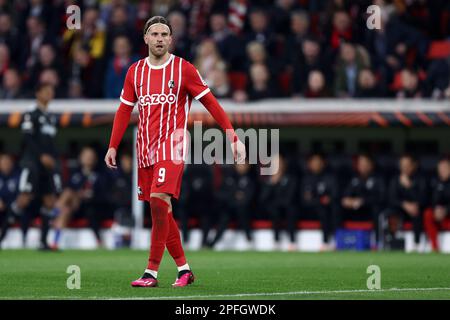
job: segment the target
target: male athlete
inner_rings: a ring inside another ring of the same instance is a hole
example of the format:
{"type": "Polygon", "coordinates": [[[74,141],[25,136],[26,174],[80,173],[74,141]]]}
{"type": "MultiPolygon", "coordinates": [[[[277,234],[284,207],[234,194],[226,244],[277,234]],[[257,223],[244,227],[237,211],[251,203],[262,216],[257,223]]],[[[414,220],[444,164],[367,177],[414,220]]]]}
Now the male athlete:
{"type": "Polygon", "coordinates": [[[117,168],[116,163],[117,148],[127,127],[133,107],[137,102],[139,113],[139,124],[137,138],[138,183],[139,199],[150,203],[152,222],[151,245],[148,265],[142,277],[130,283],[134,287],[156,287],[158,283],[157,276],[160,263],[166,246],[178,268],[178,275],[172,287],[184,287],[194,282],[194,276],[186,260],[178,228],[172,213],[171,198],[179,198],[186,151],[186,135],[189,110],[193,97],[201,102],[226,133],[237,162],[243,162],[246,156],[245,145],[238,139],[227,116],[194,66],[185,60],[168,52],[172,39],[172,28],[164,17],[156,16],[149,19],[144,26],[144,40],[149,48],[149,56],[134,63],[128,70],[120,98],[121,102],[115,116],[108,152],[105,157],[106,165],[112,169],[117,168]]]}
{"type": "Polygon", "coordinates": [[[47,242],[47,238],[50,222],[54,214],[54,208],[57,196],[61,189],[61,180],[60,176],[57,172],[57,157],[55,145],[55,136],[57,132],[55,117],[49,114],[47,111],[49,104],[54,96],[54,87],[48,83],[39,83],[35,91],[36,99],[36,104],[32,110],[24,114],[23,121],[21,125],[21,129],[24,136],[24,151],[20,162],[22,169],[19,181],[19,193],[17,197],[11,204],[7,212],[6,218],[1,228],[0,235],[0,244],[5,236],[11,222],[15,221],[23,215],[25,210],[30,204],[32,200],[39,200],[41,203],[40,211],[41,217],[41,225],[40,250],[49,250],[51,249],[47,242]]]}

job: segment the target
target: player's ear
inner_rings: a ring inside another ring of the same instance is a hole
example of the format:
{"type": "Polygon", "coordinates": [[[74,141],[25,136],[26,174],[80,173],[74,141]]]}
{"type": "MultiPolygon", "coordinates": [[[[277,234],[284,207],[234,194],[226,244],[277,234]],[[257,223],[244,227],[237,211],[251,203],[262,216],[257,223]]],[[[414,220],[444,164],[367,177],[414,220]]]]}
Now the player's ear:
{"type": "Polygon", "coordinates": [[[143,38],[144,38],[144,42],[148,45],[148,36],[146,33],[143,38]]]}

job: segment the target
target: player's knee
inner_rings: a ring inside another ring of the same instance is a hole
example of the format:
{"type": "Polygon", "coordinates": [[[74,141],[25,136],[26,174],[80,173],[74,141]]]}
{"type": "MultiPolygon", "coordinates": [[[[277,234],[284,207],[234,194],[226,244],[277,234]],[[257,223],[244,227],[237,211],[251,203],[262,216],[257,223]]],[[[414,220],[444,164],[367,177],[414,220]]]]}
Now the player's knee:
{"type": "Polygon", "coordinates": [[[152,214],[152,217],[157,220],[161,219],[165,219],[168,217],[169,207],[170,201],[169,203],[164,199],[160,197],[155,196],[151,196],[150,201],[150,206],[152,214]]]}

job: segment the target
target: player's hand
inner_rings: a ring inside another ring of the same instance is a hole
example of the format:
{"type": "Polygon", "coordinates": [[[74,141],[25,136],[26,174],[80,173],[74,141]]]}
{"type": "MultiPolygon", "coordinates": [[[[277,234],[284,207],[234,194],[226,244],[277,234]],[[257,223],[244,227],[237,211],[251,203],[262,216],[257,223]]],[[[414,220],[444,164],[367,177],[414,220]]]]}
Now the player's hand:
{"type": "Polygon", "coordinates": [[[40,156],[40,160],[43,166],[47,169],[54,169],[55,165],[55,161],[53,157],[51,155],[47,154],[43,154],[40,156]]]}
{"type": "Polygon", "coordinates": [[[246,155],[246,151],[245,144],[240,141],[241,140],[237,140],[231,144],[231,148],[233,153],[234,158],[238,164],[242,164],[245,163],[246,155]]]}
{"type": "Polygon", "coordinates": [[[114,148],[109,148],[105,157],[105,159],[104,159],[106,164],[109,169],[117,169],[116,159],[117,153],[116,149],[114,148]]]}

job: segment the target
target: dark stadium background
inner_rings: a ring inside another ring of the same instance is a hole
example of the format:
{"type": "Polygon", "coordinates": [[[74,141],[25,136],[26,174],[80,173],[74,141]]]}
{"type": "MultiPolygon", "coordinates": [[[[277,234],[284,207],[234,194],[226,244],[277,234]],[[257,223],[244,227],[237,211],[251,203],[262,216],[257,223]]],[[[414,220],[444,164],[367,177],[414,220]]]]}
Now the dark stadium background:
{"type": "MultiPolygon", "coordinates": [[[[9,154],[16,160],[20,158],[21,147],[20,122],[22,113],[32,104],[33,89],[38,82],[53,82],[56,88],[56,99],[50,108],[56,114],[60,127],[57,140],[64,183],[68,182],[72,171],[79,165],[77,158],[83,146],[92,146],[98,154],[98,171],[109,183],[103,195],[98,214],[105,228],[112,227],[117,206],[109,196],[116,180],[101,162],[107,147],[112,121],[128,64],[147,55],[141,35],[144,23],[152,15],[167,15],[174,31],[174,46],[172,52],[193,62],[221,102],[236,127],[251,128],[280,128],[280,152],[288,161],[288,175],[300,183],[305,170],[306,157],[315,152],[326,155],[328,172],[337,179],[339,193],[349,184],[358,153],[369,153],[375,161],[377,173],[384,178],[386,196],[389,182],[397,173],[399,155],[411,152],[418,160],[420,173],[427,181],[426,207],[431,206],[432,182],[436,175],[436,165],[440,158],[450,153],[450,83],[450,3],[446,1],[330,1],[322,0],[238,1],[119,1],[0,1],[0,152],[9,154]],[[382,32],[366,28],[366,8],[372,4],[380,5],[385,23],[382,32]],[[72,4],[80,6],[82,15],[81,30],[67,30],[65,8],[72,4]]],[[[228,171],[220,166],[211,166],[197,173],[211,189],[204,193],[206,206],[214,202],[218,209],[205,208],[189,195],[194,187],[195,172],[186,175],[183,188],[187,195],[176,209],[180,222],[190,228],[214,228],[219,224],[217,212],[229,198],[219,200],[222,183],[228,171]]],[[[271,214],[265,211],[272,201],[259,198],[264,179],[256,174],[251,177],[257,187],[249,206],[253,228],[271,228],[271,214]]],[[[295,212],[295,228],[318,229],[318,224],[303,224],[299,207],[299,191],[295,189],[287,203],[295,212]]],[[[189,125],[195,120],[204,120],[208,127],[213,123],[207,112],[197,105],[191,114],[189,125]]],[[[119,152],[133,154],[133,130],[130,125],[119,152]]],[[[87,227],[86,217],[81,213],[70,225],[74,228],[87,227]]],[[[30,208],[30,226],[38,224],[37,213],[30,208]]],[[[144,226],[149,228],[148,208],[145,208],[144,226]]],[[[131,189],[127,208],[131,216],[131,189]]],[[[232,218],[230,227],[237,226],[232,218]]]]}

